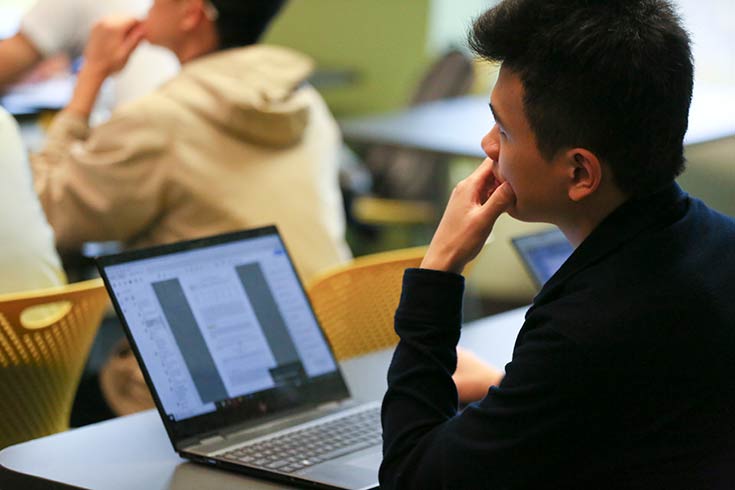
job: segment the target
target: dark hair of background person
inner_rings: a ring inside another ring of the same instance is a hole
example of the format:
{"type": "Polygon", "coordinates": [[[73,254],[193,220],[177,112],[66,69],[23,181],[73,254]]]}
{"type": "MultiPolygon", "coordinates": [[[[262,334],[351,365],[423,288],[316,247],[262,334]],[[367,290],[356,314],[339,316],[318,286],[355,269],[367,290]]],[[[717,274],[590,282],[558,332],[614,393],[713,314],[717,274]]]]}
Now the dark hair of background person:
{"type": "Polygon", "coordinates": [[[249,45],[257,43],[271,22],[285,4],[287,0],[210,0],[210,2],[218,11],[216,22],[220,50],[249,45]]]}
{"type": "Polygon", "coordinates": [[[684,170],[683,138],[687,128],[693,83],[693,65],[689,38],[673,6],[665,0],[506,0],[483,14],[475,22],[469,36],[470,47],[483,58],[497,62],[519,75],[524,87],[524,111],[543,157],[549,160],[562,150],[578,147],[589,149],[611,167],[615,182],[621,190],[631,196],[648,194],[671,181],[684,170]]]}

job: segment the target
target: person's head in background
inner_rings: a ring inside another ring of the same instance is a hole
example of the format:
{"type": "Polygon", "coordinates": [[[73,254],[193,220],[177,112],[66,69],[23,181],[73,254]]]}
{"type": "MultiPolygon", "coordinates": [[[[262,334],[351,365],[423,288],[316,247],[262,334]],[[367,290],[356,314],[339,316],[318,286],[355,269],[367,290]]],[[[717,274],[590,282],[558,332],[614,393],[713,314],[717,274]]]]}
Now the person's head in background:
{"type": "Polygon", "coordinates": [[[150,43],[169,48],[183,62],[214,51],[250,45],[258,42],[270,23],[287,0],[155,0],[143,24],[145,37],[150,43]]]}
{"type": "Polygon", "coordinates": [[[591,203],[618,201],[649,194],[672,182],[684,169],[683,138],[686,131],[693,84],[693,68],[689,38],[670,2],[663,0],[506,0],[482,15],[474,24],[469,41],[473,50],[488,61],[503,62],[491,102],[497,123],[483,140],[483,147],[496,164],[495,174],[502,181],[509,180],[518,200],[510,211],[513,216],[530,221],[548,221],[559,225],[559,216],[573,216],[591,203]]]}

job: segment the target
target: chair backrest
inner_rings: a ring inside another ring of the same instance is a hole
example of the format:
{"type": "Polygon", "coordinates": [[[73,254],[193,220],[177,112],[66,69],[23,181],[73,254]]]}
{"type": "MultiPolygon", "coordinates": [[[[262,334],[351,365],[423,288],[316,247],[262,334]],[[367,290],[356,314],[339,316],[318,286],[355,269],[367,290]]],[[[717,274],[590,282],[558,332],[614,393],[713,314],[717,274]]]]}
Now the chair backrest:
{"type": "Polygon", "coordinates": [[[97,279],[60,287],[0,296],[0,448],[6,446],[68,429],[69,417],[76,390],[95,335],[108,304],[108,296],[102,281],[97,279]]]}
{"type": "Polygon", "coordinates": [[[466,94],[471,87],[474,79],[474,69],[471,57],[459,50],[453,49],[441,56],[427,71],[418,85],[412,97],[411,105],[416,105],[450,97],[454,97],[466,94]]]}
{"type": "MultiPolygon", "coordinates": [[[[365,152],[364,163],[373,176],[373,192],[380,197],[398,199],[424,199],[433,200],[438,196],[444,195],[446,183],[445,174],[446,156],[428,154],[424,152],[383,145],[374,145],[365,152]]],[[[459,50],[452,50],[440,57],[426,72],[413,93],[410,106],[463,95],[469,91],[474,79],[474,70],[471,58],[459,50]]]]}
{"type": "Polygon", "coordinates": [[[394,330],[393,318],[400,298],[403,272],[407,268],[418,267],[426,251],[426,247],[416,247],[358,257],[349,263],[330,270],[316,277],[307,287],[307,293],[318,318],[334,350],[337,359],[341,360],[392,346],[399,342],[394,330]]]}

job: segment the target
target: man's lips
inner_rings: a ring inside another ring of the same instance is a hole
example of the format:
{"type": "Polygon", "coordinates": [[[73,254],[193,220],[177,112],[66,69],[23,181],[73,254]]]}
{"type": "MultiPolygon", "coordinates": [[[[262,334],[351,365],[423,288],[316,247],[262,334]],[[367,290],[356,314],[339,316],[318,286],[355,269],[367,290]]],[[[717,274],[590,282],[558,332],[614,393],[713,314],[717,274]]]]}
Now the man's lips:
{"type": "Polygon", "coordinates": [[[494,163],[491,172],[494,180],[496,184],[496,186],[502,184],[503,180],[498,176],[496,165],[498,165],[494,163]]]}

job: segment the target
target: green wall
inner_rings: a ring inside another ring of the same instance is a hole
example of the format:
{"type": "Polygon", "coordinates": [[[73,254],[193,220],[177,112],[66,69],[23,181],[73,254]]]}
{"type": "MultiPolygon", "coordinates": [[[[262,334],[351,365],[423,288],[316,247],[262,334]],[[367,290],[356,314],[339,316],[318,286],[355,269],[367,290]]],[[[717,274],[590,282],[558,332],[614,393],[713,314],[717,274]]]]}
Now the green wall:
{"type": "Polygon", "coordinates": [[[291,0],[286,9],[273,25],[266,38],[267,42],[293,47],[313,57],[317,62],[319,69],[329,72],[349,72],[355,75],[354,81],[341,85],[324,84],[319,88],[336,116],[381,112],[405,106],[429,61],[427,46],[430,0],[291,0]]]}

